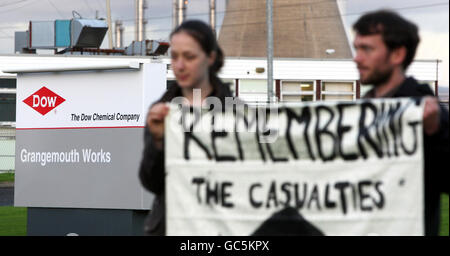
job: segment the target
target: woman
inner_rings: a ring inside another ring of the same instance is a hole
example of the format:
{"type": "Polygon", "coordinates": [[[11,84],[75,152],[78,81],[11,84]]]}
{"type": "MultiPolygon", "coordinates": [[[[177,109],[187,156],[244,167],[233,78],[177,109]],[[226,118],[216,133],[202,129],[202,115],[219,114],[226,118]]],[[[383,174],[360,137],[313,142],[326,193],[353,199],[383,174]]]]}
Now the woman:
{"type": "Polygon", "coordinates": [[[165,197],[164,193],[165,185],[164,178],[165,174],[164,163],[164,119],[169,110],[165,103],[170,102],[173,98],[181,96],[186,98],[190,105],[194,105],[193,89],[200,89],[202,102],[208,97],[217,97],[221,102],[224,107],[225,97],[232,97],[231,93],[228,87],[221,82],[217,75],[218,72],[223,65],[224,59],[223,53],[218,45],[214,34],[210,27],[201,21],[190,20],[183,23],[173,31],[170,37],[171,51],[171,64],[176,80],[177,84],[169,88],[159,101],[150,108],[147,118],[145,133],[145,147],[140,168],[140,178],[144,187],[156,195],[151,212],[145,224],[145,231],[147,235],[165,235],[165,197]]]}

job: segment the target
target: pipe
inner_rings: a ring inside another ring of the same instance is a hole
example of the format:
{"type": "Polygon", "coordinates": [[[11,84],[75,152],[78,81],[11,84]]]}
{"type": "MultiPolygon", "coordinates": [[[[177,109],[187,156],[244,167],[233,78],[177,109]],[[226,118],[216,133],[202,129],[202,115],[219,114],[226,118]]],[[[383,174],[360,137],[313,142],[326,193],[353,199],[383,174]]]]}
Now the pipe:
{"type": "Polygon", "coordinates": [[[146,30],[147,20],[145,18],[145,14],[147,7],[148,9],[147,2],[146,0],[141,0],[143,1],[142,14],[142,40],[146,40],[146,30]]]}
{"type": "Polygon", "coordinates": [[[116,48],[122,48],[123,46],[123,29],[124,31],[122,24],[123,24],[121,20],[117,20],[115,23],[115,42],[116,48]]]}
{"type": "Polygon", "coordinates": [[[144,36],[143,33],[143,27],[144,1],[142,0],[136,0],[135,2],[136,6],[136,10],[135,31],[135,41],[143,41],[144,36]]]}
{"type": "Polygon", "coordinates": [[[215,34],[216,32],[216,1],[214,0],[210,0],[209,3],[210,10],[209,11],[209,19],[210,25],[214,32],[215,34]]]}
{"type": "Polygon", "coordinates": [[[177,6],[178,0],[173,0],[172,5],[172,30],[174,30],[177,26],[178,22],[177,21],[177,6]]]}
{"type": "Polygon", "coordinates": [[[186,18],[186,6],[188,2],[187,0],[174,0],[174,10],[173,8],[175,15],[173,22],[174,20],[174,29],[180,25],[186,18]]]}
{"type": "Polygon", "coordinates": [[[106,0],[107,15],[108,31],[108,36],[109,48],[113,48],[112,31],[111,15],[110,0],[106,0]]]}

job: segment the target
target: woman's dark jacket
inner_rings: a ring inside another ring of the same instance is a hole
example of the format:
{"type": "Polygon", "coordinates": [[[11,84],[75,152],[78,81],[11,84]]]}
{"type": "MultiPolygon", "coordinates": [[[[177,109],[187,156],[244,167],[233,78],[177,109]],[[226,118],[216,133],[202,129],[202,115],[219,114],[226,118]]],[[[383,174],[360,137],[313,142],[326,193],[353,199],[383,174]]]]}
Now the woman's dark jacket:
{"type": "MultiPolygon", "coordinates": [[[[425,167],[424,171],[425,209],[425,235],[439,235],[440,210],[440,199],[441,193],[448,193],[449,189],[448,184],[448,174],[449,134],[449,111],[441,105],[440,110],[440,127],[438,131],[430,137],[424,133],[424,163],[425,167]]],[[[414,78],[407,78],[401,85],[389,93],[384,97],[390,97],[394,98],[401,97],[412,97],[435,96],[428,85],[424,84],[419,84],[414,78]]],[[[365,98],[373,98],[374,94],[373,89],[365,95],[365,98]]],[[[410,198],[410,195],[404,195],[405,200],[417,200],[414,198],[410,198]]]]}
{"type": "MultiPolygon", "coordinates": [[[[145,126],[144,139],[145,146],[139,172],[139,176],[142,184],[146,189],[154,193],[155,197],[151,211],[146,221],[144,230],[147,235],[165,235],[165,175],[164,150],[157,149],[153,144],[151,135],[147,126],[145,126]]],[[[229,88],[229,86],[217,81],[213,87],[213,91],[208,97],[217,97],[222,102],[222,106],[225,106],[225,97],[232,97],[232,94],[229,88]]],[[[182,96],[181,88],[175,84],[168,88],[168,89],[161,99],[154,103],[169,102],[174,98],[182,96]]]]}

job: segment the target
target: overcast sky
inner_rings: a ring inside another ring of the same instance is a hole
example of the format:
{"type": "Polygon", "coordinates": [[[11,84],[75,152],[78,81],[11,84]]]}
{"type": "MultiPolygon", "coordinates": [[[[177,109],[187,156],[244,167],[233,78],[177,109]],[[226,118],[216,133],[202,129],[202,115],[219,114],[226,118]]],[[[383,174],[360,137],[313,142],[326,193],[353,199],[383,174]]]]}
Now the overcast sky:
{"type": "MultiPolygon", "coordinates": [[[[421,40],[416,59],[438,59],[442,60],[440,71],[440,85],[449,86],[449,0],[338,0],[341,10],[342,18],[347,31],[347,35],[352,42],[353,36],[351,26],[358,17],[365,12],[382,8],[387,8],[395,10],[419,25],[421,40]]],[[[11,54],[14,50],[14,31],[25,31],[30,20],[36,21],[40,20],[71,19],[73,10],[77,11],[84,18],[95,18],[97,9],[99,16],[106,18],[106,0],[0,0],[0,54],[11,54]]],[[[148,39],[162,39],[166,41],[172,27],[172,0],[147,0],[148,9],[145,15],[148,21],[146,34],[148,39]]],[[[128,46],[134,38],[134,12],[135,0],[111,0],[111,12],[112,20],[123,20],[125,28],[124,35],[124,45],[128,46]]],[[[208,21],[208,0],[189,0],[187,12],[187,17],[208,21]]],[[[217,8],[217,22],[220,29],[225,10],[226,0],[216,0],[217,8]]],[[[103,41],[102,49],[108,47],[107,40],[103,41]]]]}

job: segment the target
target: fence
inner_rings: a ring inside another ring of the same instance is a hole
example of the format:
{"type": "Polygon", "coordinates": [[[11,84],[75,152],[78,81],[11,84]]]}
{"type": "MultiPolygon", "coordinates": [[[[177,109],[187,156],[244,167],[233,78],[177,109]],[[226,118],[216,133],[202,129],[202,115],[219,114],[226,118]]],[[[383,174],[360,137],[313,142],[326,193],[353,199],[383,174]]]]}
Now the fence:
{"type": "Polygon", "coordinates": [[[15,127],[10,126],[0,125],[0,173],[7,172],[13,172],[15,169],[15,137],[15,127]]]}

